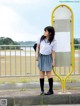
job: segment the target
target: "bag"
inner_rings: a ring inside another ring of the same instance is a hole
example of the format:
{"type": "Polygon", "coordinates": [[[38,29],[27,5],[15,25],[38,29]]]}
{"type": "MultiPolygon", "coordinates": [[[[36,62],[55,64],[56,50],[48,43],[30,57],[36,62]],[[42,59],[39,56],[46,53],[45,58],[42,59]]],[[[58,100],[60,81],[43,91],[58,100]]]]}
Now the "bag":
{"type": "Polygon", "coordinates": [[[33,47],[36,53],[36,51],[37,43],[35,43],[33,47]]]}
{"type": "MultiPolygon", "coordinates": [[[[36,51],[37,43],[35,43],[33,47],[36,53],[36,51]]],[[[39,49],[40,49],[40,48],[39,47],[39,49]]]]}

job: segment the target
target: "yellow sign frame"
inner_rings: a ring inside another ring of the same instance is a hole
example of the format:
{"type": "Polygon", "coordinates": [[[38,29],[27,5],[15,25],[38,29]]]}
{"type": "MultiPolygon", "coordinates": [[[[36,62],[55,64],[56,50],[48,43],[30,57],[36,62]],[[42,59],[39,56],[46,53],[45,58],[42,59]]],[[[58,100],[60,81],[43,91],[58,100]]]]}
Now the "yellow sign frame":
{"type": "Polygon", "coordinates": [[[72,9],[68,6],[64,4],[62,4],[57,6],[56,6],[52,12],[51,17],[51,25],[54,26],[55,19],[54,18],[54,14],[55,10],[61,6],[64,6],[69,9],[72,15],[71,18],[72,23],[71,27],[72,31],[71,35],[72,37],[71,42],[71,46],[72,60],[72,66],[70,71],[63,79],[54,69],[53,67],[53,70],[54,74],[60,79],[62,87],[62,92],[65,92],[66,84],[66,82],[68,78],[72,73],[74,70],[74,15],[72,9]]]}

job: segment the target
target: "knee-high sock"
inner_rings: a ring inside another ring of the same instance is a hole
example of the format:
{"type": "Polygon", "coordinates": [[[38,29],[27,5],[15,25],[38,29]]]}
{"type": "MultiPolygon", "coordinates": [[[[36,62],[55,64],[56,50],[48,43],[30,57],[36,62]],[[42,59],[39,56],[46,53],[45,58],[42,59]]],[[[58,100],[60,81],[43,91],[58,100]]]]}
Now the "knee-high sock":
{"type": "Polygon", "coordinates": [[[53,91],[53,78],[49,78],[48,80],[49,84],[49,91],[53,91]]]}
{"type": "Polygon", "coordinates": [[[42,92],[44,92],[44,78],[40,78],[40,87],[42,92]]]}

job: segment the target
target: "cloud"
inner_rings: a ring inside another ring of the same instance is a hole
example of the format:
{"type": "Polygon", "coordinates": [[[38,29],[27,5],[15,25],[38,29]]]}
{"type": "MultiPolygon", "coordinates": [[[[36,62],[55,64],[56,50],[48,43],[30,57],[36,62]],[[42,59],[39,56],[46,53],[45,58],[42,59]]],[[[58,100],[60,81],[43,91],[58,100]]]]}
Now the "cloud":
{"type": "Polygon", "coordinates": [[[40,33],[36,27],[29,24],[27,20],[26,20],[22,17],[17,14],[14,10],[8,7],[4,6],[0,6],[0,36],[7,37],[9,37],[16,41],[22,41],[23,40],[24,41],[29,40],[33,40],[33,42],[36,38],[35,34],[36,35],[39,35],[40,33]]]}
{"type": "Polygon", "coordinates": [[[9,34],[13,31],[13,28],[12,28],[14,24],[17,20],[17,15],[14,11],[10,9],[5,6],[0,6],[0,35],[3,36],[9,34]]]}
{"type": "Polygon", "coordinates": [[[33,4],[38,3],[42,0],[0,0],[0,3],[8,3],[6,4],[11,3],[22,4],[26,3],[27,4],[33,4]]]}
{"type": "MultiPolygon", "coordinates": [[[[9,37],[13,39],[14,40],[20,41],[23,40],[23,41],[28,40],[37,40],[37,38],[41,35],[41,31],[42,30],[38,29],[37,25],[34,24],[33,26],[29,19],[28,20],[26,19],[25,18],[21,12],[25,13],[23,7],[27,10],[27,8],[31,10],[30,11],[34,13],[36,11],[32,11],[32,8],[36,8],[34,7],[39,8],[37,7],[44,5],[46,6],[50,1],[46,0],[0,0],[0,36],[9,37]],[[15,5],[13,4],[17,4],[18,8],[16,7],[15,9],[15,5]],[[20,11],[17,9],[21,8],[22,10],[20,11]],[[30,6],[30,8],[27,7],[30,6]],[[20,3],[20,7],[19,5],[20,3]],[[46,2],[46,5],[45,4],[46,2]],[[33,5],[34,3],[34,6],[33,5]]],[[[33,21],[34,19],[37,16],[33,16],[33,21]]],[[[38,9],[41,10],[41,8],[38,9]]],[[[41,24],[40,22],[39,24],[41,24]]],[[[29,12],[28,13],[29,15],[29,12]]]]}
{"type": "MultiPolygon", "coordinates": [[[[31,39],[33,40],[37,37],[34,35],[38,35],[37,36],[41,34],[40,31],[41,31],[42,27],[50,23],[49,22],[50,17],[49,17],[51,13],[51,10],[59,4],[60,4],[59,0],[0,0],[0,36],[8,36],[18,40],[27,40],[31,39]],[[31,20],[34,21],[35,19],[38,24],[34,25],[36,24],[33,22],[31,22],[31,20]],[[23,19],[26,18],[26,13],[28,16],[28,20],[26,19],[27,20],[23,19]],[[30,23],[34,24],[33,27],[30,23]],[[43,20],[41,20],[41,16],[43,19],[43,20]],[[43,17],[46,17],[44,21],[44,19],[43,17]],[[39,25],[39,28],[41,28],[41,29],[39,29],[38,28],[39,25]],[[33,14],[34,16],[31,15],[33,14]],[[40,19],[41,21],[39,21],[40,19]],[[27,36],[28,34],[28,38],[27,36]]],[[[80,25],[77,25],[79,21],[79,18],[78,18],[80,14],[80,11],[78,11],[80,6],[80,3],[76,3],[77,7],[76,8],[74,3],[65,3],[68,5],[73,9],[74,14],[75,18],[74,23],[75,21],[75,34],[78,34],[80,31],[79,32],[79,27],[80,25]]]]}

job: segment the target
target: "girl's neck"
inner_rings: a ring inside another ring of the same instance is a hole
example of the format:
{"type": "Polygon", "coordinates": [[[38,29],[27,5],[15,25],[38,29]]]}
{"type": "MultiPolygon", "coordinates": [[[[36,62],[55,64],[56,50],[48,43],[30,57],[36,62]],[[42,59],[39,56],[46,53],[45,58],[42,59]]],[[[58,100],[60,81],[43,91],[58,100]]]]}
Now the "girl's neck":
{"type": "Polygon", "coordinates": [[[47,35],[46,39],[48,40],[49,38],[47,35]]]}

